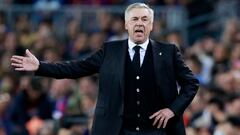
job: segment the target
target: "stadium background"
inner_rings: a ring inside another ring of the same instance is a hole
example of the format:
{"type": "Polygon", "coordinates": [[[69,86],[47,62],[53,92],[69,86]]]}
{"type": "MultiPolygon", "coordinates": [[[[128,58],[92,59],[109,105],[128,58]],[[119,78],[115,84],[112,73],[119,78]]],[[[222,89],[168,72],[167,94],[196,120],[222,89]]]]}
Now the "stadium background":
{"type": "Polygon", "coordinates": [[[10,65],[10,57],[14,54],[25,55],[25,48],[30,49],[39,59],[51,62],[55,62],[64,60],[81,59],[85,58],[100,48],[104,41],[123,39],[129,37],[124,29],[124,11],[127,5],[134,2],[145,2],[155,9],[154,29],[150,38],[161,41],[175,43],[181,50],[185,61],[200,81],[200,88],[198,93],[193,102],[184,113],[184,119],[188,135],[240,135],[240,30],[239,19],[240,11],[238,8],[240,5],[240,0],[150,0],[146,1],[128,0],[0,0],[0,135],[89,135],[98,89],[98,76],[85,77],[77,80],[58,80],[47,78],[42,78],[34,77],[32,73],[21,73],[13,71],[10,65]]]}

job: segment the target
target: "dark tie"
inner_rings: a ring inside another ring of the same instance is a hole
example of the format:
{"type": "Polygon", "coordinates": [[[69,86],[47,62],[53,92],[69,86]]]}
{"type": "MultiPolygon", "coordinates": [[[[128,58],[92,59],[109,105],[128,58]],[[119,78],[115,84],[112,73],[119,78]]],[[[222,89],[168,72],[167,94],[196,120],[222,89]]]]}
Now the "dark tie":
{"type": "Polygon", "coordinates": [[[135,71],[138,72],[140,68],[140,52],[139,51],[141,47],[137,45],[133,48],[135,50],[135,54],[134,54],[132,62],[134,67],[135,71]]]}

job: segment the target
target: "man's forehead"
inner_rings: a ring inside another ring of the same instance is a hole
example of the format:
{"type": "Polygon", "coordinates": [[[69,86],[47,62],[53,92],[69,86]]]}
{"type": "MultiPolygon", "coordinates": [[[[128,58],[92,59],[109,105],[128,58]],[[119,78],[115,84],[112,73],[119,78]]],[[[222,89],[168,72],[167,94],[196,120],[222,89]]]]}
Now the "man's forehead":
{"type": "Polygon", "coordinates": [[[129,11],[129,15],[132,17],[145,17],[143,16],[149,17],[150,15],[150,11],[148,9],[144,8],[135,8],[129,11]]]}

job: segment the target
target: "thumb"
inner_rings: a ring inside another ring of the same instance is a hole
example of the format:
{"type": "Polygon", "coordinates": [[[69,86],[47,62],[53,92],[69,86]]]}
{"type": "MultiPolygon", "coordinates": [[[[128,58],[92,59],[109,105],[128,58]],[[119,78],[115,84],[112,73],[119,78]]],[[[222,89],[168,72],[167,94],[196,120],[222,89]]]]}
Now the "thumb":
{"type": "Polygon", "coordinates": [[[34,56],[27,48],[26,50],[26,55],[29,57],[34,57],[34,56]]]}
{"type": "MultiPolygon", "coordinates": [[[[40,63],[38,59],[27,49],[26,50],[26,54],[29,58],[30,56],[30,60],[31,59],[34,61],[36,65],[39,66],[40,63]]],[[[37,68],[38,68],[39,67],[37,67],[37,68]]]]}

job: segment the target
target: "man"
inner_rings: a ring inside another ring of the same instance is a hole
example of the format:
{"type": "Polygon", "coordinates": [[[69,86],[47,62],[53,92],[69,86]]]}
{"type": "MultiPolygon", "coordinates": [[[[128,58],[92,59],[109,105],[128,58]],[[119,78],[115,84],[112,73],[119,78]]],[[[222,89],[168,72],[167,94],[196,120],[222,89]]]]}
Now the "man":
{"type": "Polygon", "coordinates": [[[25,89],[21,89],[17,95],[15,97],[10,107],[11,108],[8,113],[11,123],[11,130],[12,134],[20,134],[25,135],[32,132],[36,132],[39,127],[32,127],[30,123],[34,123],[36,122],[40,124],[36,126],[40,126],[42,122],[42,120],[52,119],[52,115],[54,108],[54,103],[47,94],[44,90],[40,80],[39,78],[29,78],[29,83],[25,89]]]}
{"type": "Polygon", "coordinates": [[[167,135],[185,135],[185,130],[182,118],[182,115],[187,106],[189,105],[196,93],[198,88],[198,81],[194,78],[192,73],[184,63],[177,48],[173,45],[156,42],[149,39],[150,32],[152,31],[154,14],[152,9],[142,3],[135,3],[127,7],[125,14],[125,27],[129,35],[129,40],[106,42],[100,50],[85,60],[81,61],[75,61],[59,63],[51,63],[39,62],[37,58],[26,49],[27,56],[13,56],[11,59],[16,71],[35,71],[36,75],[58,78],[77,78],[97,73],[99,73],[99,93],[97,102],[92,130],[92,135],[165,135],[165,131],[167,135]],[[176,81],[181,88],[178,93],[176,81]]]}

